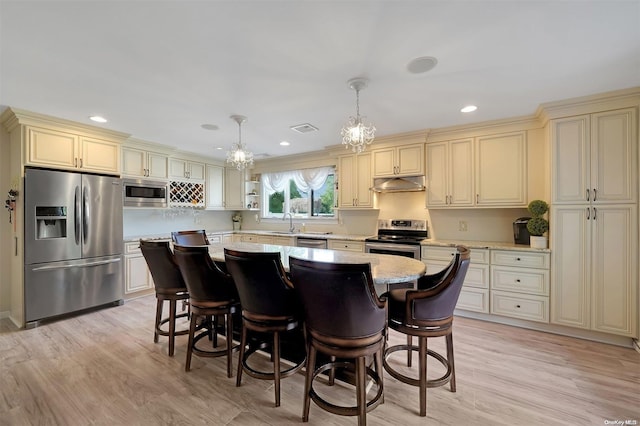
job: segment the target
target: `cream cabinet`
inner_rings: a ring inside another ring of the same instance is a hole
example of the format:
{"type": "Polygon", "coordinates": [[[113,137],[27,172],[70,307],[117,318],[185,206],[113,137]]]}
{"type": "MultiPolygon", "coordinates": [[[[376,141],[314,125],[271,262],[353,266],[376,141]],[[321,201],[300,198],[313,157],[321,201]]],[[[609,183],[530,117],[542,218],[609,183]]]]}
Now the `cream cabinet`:
{"type": "Polygon", "coordinates": [[[120,143],[68,132],[32,126],[26,126],[27,142],[26,164],[41,166],[102,173],[120,174],[120,160],[121,150],[120,143]]]}
{"type": "Polygon", "coordinates": [[[378,149],[372,150],[372,169],[374,178],[384,177],[424,175],[424,144],[412,144],[395,147],[378,149]]]}
{"type": "Polygon", "coordinates": [[[637,206],[633,204],[604,204],[599,206],[563,205],[553,206],[550,223],[552,239],[551,322],[558,324],[638,338],[637,322],[638,280],[637,272],[638,254],[637,241],[638,223],[637,206]]]}
{"type": "Polygon", "coordinates": [[[426,148],[427,170],[427,180],[426,199],[427,207],[468,207],[474,205],[474,183],[473,138],[428,144],[426,148]]]}
{"type": "Polygon", "coordinates": [[[139,242],[132,242],[124,244],[125,290],[125,294],[129,294],[152,289],[154,288],[153,280],[145,259],[139,247],[139,242]]]}
{"type": "Polygon", "coordinates": [[[544,252],[501,250],[491,250],[491,275],[490,279],[491,307],[490,312],[493,314],[540,322],[549,322],[549,277],[550,257],[549,253],[544,252]]]}
{"type": "Polygon", "coordinates": [[[244,171],[240,171],[235,168],[225,168],[224,189],[224,207],[228,210],[237,210],[246,209],[245,202],[245,175],[244,171]]]}
{"type": "Polygon", "coordinates": [[[364,242],[359,241],[347,240],[342,240],[328,239],[327,242],[327,248],[333,250],[337,250],[359,252],[365,252],[364,242]]]}
{"type": "Polygon", "coordinates": [[[426,207],[431,208],[501,207],[527,207],[527,145],[525,132],[516,132],[426,144],[427,172],[426,207]]]}
{"type": "MultiPolygon", "coordinates": [[[[461,292],[459,296],[456,308],[469,311],[489,313],[489,266],[490,250],[472,248],[470,255],[470,263],[461,292]]],[[[445,247],[421,246],[421,260],[426,266],[426,273],[430,275],[441,271],[448,266],[456,252],[455,247],[445,247]]]]}
{"type": "Polygon", "coordinates": [[[286,246],[290,246],[295,247],[296,245],[296,238],[292,236],[293,237],[281,236],[276,236],[272,237],[272,244],[277,245],[286,246]]]}
{"type": "Polygon", "coordinates": [[[637,150],[636,119],[637,111],[634,107],[624,109],[551,120],[552,170],[552,204],[592,203],[596,204],[612,202],[616,203],[637,202],[637,150]]]}
{"type": "Polygon", "coordinates": [[[205,208],[211,210],[219,210],[224,209],[225,172],[224,167],[215,165],[207,164],[206,167],[205,196],[205,208]]]}
{"type": "Polygon", "coordinates": [[[485,136],[476,138],[475,147],[475,188],[476,196],[475,205],[480,206],[495,206],[526,207],[528,202],[527,197],[527,145],[525,132],[517,132],[513,133],[485,136]]]}
{"type": "Polygon", "coordinates": [[[369,208],[373,207],[373,195],[370,189],[372,184],[371,167],[371,153],[366,152],[362,153],[342,156],[338,158],[339,175],[338,190],[338,206],[341,208],[369,208]]]}
{"type": "Polygon", "coordinates": [[[168,179],[168,156],[163,154],[157,153],[129,147],[122,147],[122,168],[121,172],[123,176],[164,179],[168,179]]]}
{"type": "Polygon", "coordinates": [[[181,180],[187,179],[204,181],[205,177],[205,166],[203,163],[195,162],[177,158],[169,158],[169,178],[181,180]]]}

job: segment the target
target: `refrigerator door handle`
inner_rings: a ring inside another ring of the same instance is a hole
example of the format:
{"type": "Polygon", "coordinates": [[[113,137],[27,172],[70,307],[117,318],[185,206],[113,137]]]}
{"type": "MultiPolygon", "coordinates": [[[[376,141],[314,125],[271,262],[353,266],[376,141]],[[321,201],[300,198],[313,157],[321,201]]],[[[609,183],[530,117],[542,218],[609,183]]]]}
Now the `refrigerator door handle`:
{"type": "Polygon", "coordinates": [[[89,198],[88,189],[85,185],[83,188],[83,214],[82,218],[83,222],[83,243],[86,244],[89,237],[89,227],[91,216],[90,218],[91,213],[89,203],[89,198]]]}
{"type": "Polygon", "coordinates": [[[120,258],[116,259],[112,259],[87,263],[83,263],[79,264],[78,263],[59,265],[49,265],[33,268],[32,267],[32,271],[41,271],[59,269],[66,269],[76,267],[81,267],[98,266],[103,265],[120,262],[120,258]]]}
{"type": "Polygon", "coordinates": [[[74,201],[74,221],[75,241],[76,245],[80,245],[80,216],[81,212],[80,199],[80,189],[77,185],[75,188],[74,201]]]}

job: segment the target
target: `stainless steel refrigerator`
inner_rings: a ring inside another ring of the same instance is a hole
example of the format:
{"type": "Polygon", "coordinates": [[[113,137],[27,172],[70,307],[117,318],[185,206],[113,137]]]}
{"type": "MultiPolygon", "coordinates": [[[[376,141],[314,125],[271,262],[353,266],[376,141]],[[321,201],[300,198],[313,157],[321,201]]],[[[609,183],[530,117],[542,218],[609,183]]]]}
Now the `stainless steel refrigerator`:
{"type": "Polygon", "coordinates": [[[27,327],[36,326],[40,320],[111,303],[122,303],[123,295],[122,184],[121,179],[114,177],[38,169],[26,169],[25,174],[25,206],[24,283],[25,319],[27,327]]]}

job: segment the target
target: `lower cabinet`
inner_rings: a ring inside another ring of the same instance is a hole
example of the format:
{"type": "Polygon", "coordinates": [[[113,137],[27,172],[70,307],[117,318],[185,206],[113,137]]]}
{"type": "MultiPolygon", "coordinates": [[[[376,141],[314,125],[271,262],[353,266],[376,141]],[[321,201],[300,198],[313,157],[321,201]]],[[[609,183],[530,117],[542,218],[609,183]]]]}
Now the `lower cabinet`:
{"type": "Polygon", "coordinates": [[[337,250],[359,252],[364,252],[364,243],[360,241],[344,240],[334,240],[330,239],[332,240],[327,240],[327,248],[331,250],[337,250]]]}
{"type": "Polygon", "coordinates": [[[130,294],[154,288],[154,284],[145,259],[143,256],[139,247],[139,242],[132,242],[124,244],[125,294],[130,294]]]}
{"type": "Polygon", "coordinates": [[[540,322],[549,323],[549,271],[550,257],[548,252],[537,252],[505,250],[491,250],[491,277],[490,281],[491,299],[491,307],[490,312],[493,314],[540,322]]]}
{"type": "MultiPolygon", "coordinates": [[[[486,249],[471,249],[471,259],[468,271],[456,307],[458,309],[477,312],[489,313],[489,254],[490,250],[486,249]]],[[[443,247],[423,246],[421,249],[421,260],[426,266],[426,274],[433,274],[443,270],[450,262],[457,250],[453,247],[443,247]]]]}

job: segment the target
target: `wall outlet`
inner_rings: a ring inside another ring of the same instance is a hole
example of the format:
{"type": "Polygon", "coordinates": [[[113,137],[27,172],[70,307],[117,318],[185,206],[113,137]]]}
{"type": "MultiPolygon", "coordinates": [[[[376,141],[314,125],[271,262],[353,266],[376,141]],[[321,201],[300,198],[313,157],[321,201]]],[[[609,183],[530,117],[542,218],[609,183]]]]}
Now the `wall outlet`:
{"type": "Polygon", "coordinates": [[[466,221],[459,221],[459,231],[466,232],[468,229],[468,225],[466,221]]]}

